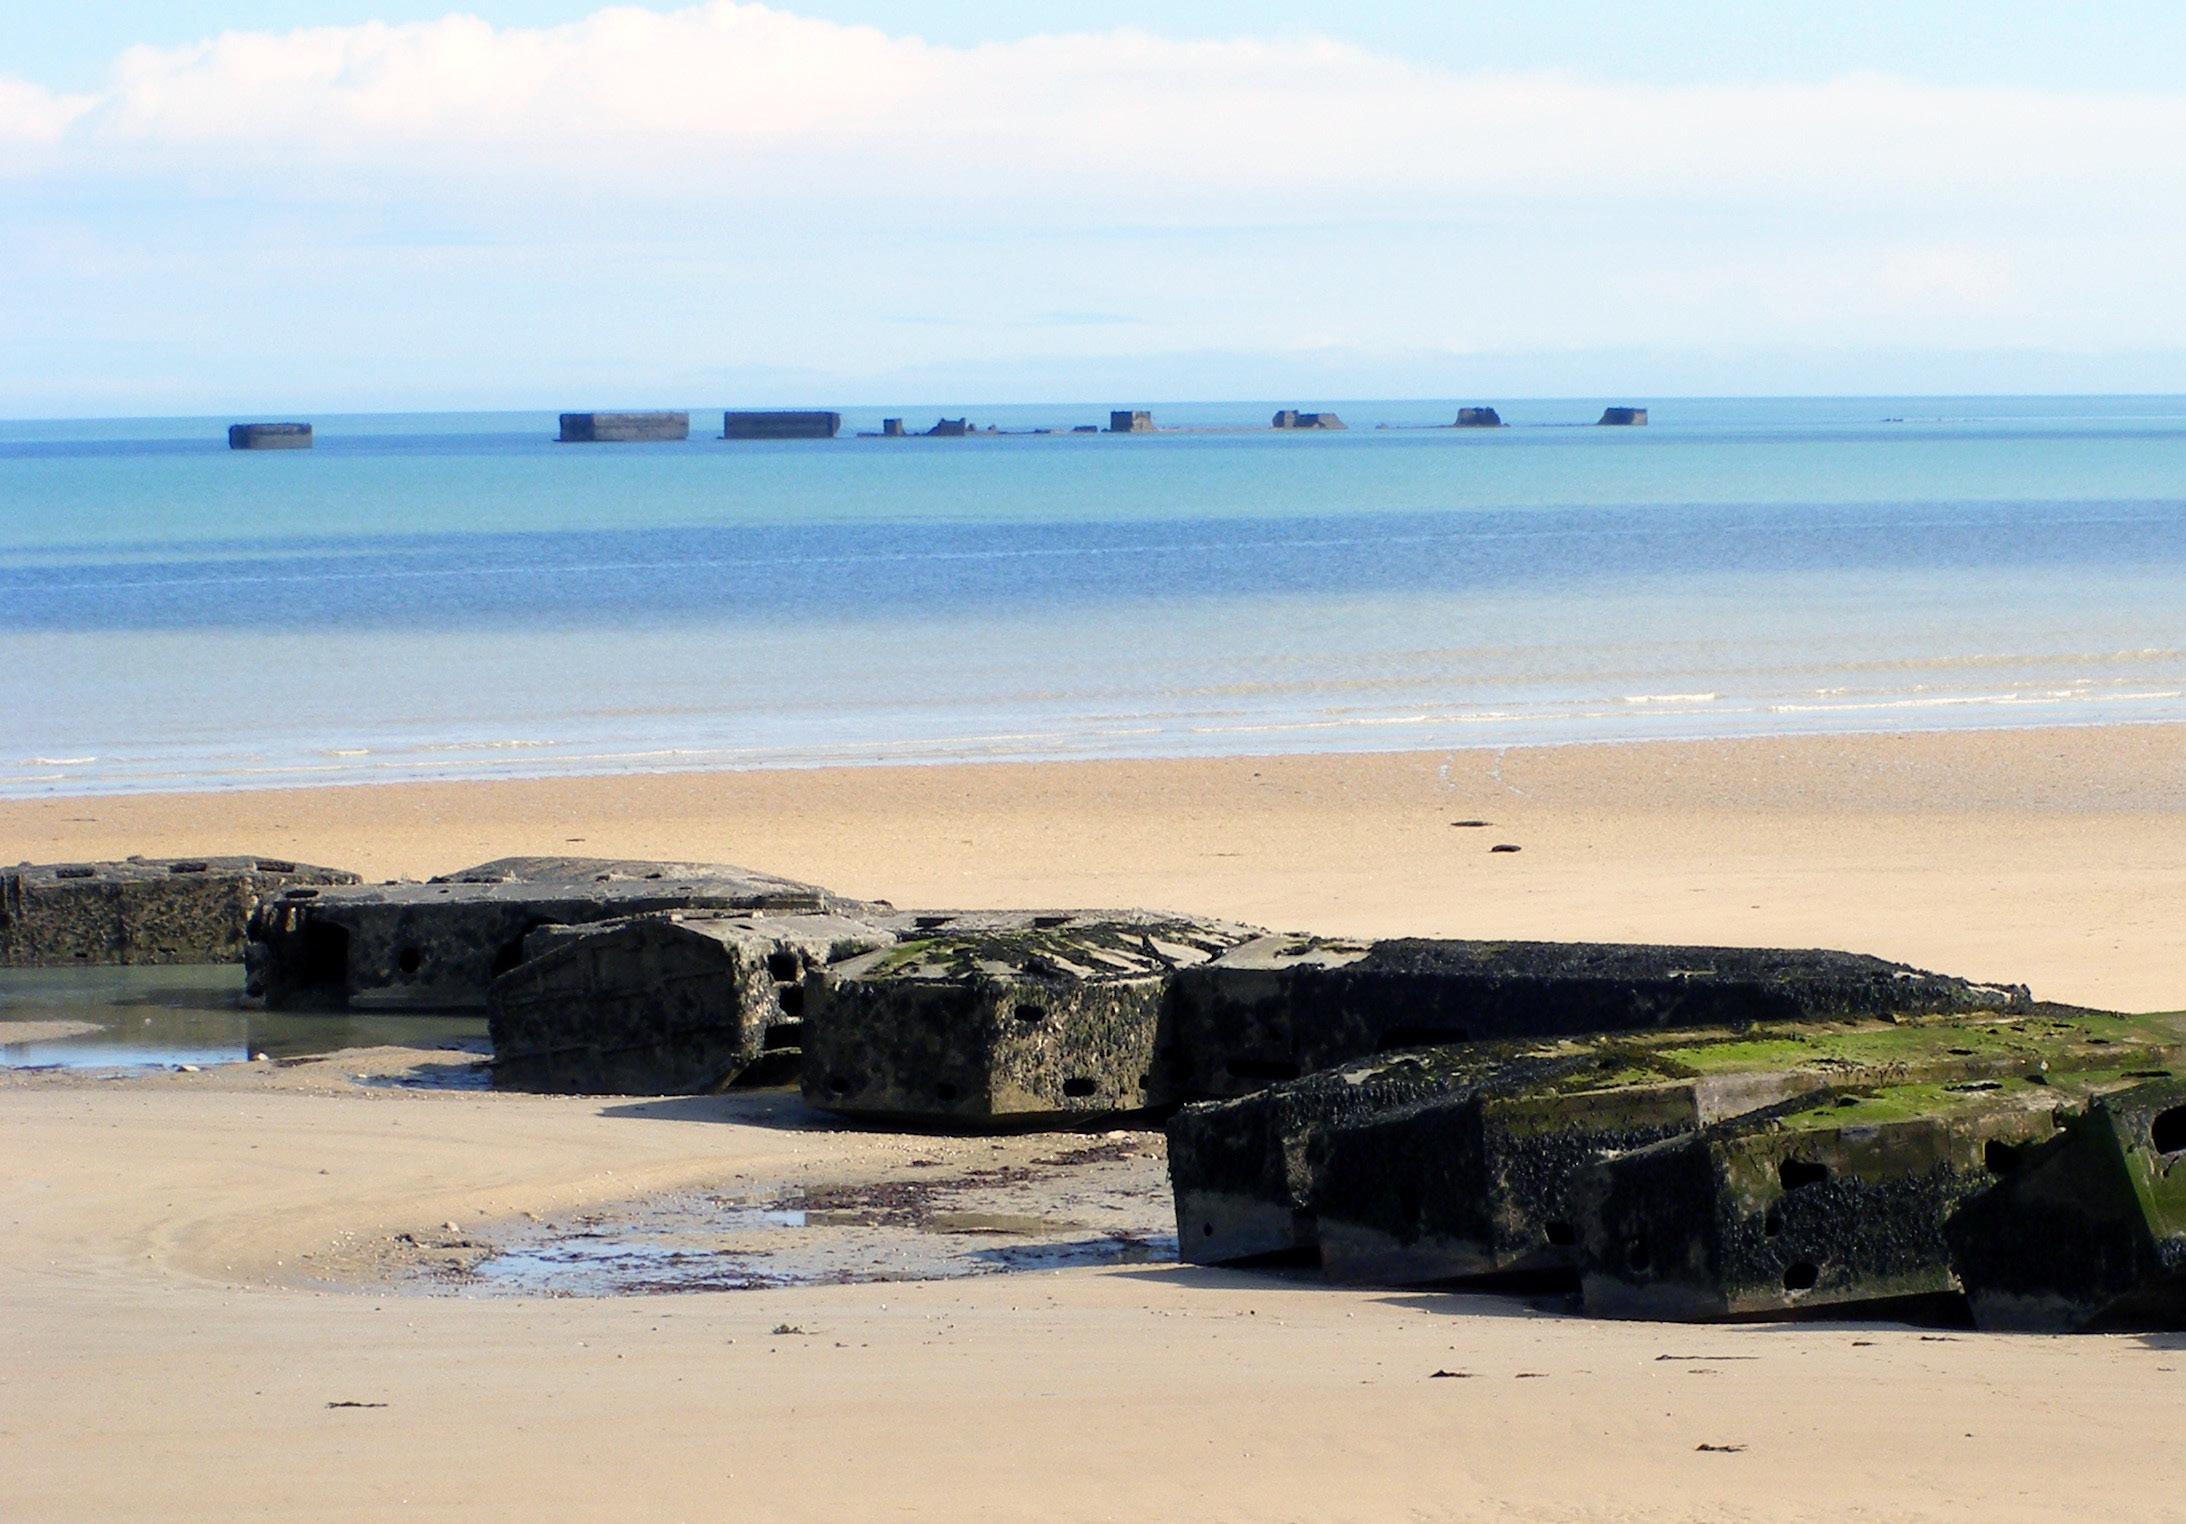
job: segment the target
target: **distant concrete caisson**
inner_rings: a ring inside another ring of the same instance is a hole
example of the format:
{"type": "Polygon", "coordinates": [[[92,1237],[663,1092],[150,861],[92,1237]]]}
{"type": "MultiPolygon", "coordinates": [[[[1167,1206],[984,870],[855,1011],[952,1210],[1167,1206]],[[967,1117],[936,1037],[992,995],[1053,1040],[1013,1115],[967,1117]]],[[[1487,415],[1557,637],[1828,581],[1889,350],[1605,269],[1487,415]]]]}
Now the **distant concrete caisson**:
{"type": "Polygon", "coordinates": [[[313,426],[307,422],[272,422],[268,423],[243,423],[231,425],[228,430],[228,445],[231,450],[257,451],[310,449],[313,444],[313,426]]]}
{"type": "Polygon", "coordinates": [[[604,412],[564,413],[559,416],[559,442],[611,443],[683,441],[689,437],[689,413],[680,411],[653,411],[649,412],[604,412]]]}
{"type": "Polygon", "coordinates": [[[732,440],[832,439],[840,432],[842,421],[841,413],[832,411],[797,410],[735,411],[724,412],[722,439],[732,440]]]}

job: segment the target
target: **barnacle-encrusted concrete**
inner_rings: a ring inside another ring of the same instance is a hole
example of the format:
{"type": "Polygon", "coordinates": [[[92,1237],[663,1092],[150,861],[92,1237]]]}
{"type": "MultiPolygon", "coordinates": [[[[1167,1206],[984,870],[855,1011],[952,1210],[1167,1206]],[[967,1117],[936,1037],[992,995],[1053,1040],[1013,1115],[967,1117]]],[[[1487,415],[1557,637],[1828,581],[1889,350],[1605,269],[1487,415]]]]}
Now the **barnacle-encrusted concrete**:
{"type": "Polygon", "coordinates": [[[810,970],[893,944],[893,933],[843,916],[678,911],[534,933],[526,951],[538,953],[491,984],[487,1007],[494,1054],[493,1081],[498,1088],[563,1093],[622,1094],[697,1093],[723,1088],[762,1071],[772,1078],[795,1059],[801,1040],[805,978],[810,970]]]}
{"type": "Polygon", "coordinates": [[[248,954],[252,989],[273,1006],[344,1003],[371,1008],[480,1009],[492,980],[523,961],[526,937],[538,927],[601,921],[654,911],[703,908],[827,914],[871,909],[812,886],[732,866],[584,858],[505,858],[422,883],[407,882],[338,890],[293,890],[266,901],[251,919],[248,954]]]}
{"type": "Polygon", "coordinates": [[[1406,940],[1365,944],[1315,937],[1260,938],[1177,979],[1171,1058],[1180,1069],[1174,1086],[1182,1099],[1232,1095],[1381,1052],[1435,1043],[1532,1038],[1600,1032],[1959,1011],[2026,1009],[2030,1000],[2024,987],[1984,985],[1847,952],[1612,944],[1406,940]]]}
{"type": "Polygon", "coordinates": [[[1952,1259],[1976,1322],[1982,1328],[2055,1331],[2186,1328],[2186,1082],[2167,1078],[2097,1098],[2054,1139],[2026,1152],[1997,1185],[1960,1208],[1946,1228],[1952,1259]]]}
{"type": "Polygon", "coordinates": [[[1171,1170],[1183,1256],[1206,1264],[1316,1247],[1331,1277],[1408,1283],[1568,1264],[1572,1241],[1569,1181],[1606,1149],[1633,1147],[1825,1088],[2165,1063],[2186,1045],[2180,1021],[2045,1008],[2027,1015],[1944,1016],[1563,1038],[1421,1049],[1362,1061],[1233,1100],[1188,1107],[1169,1124],[1171,1170]]]}
{"type": "Polygon", "coordinates": [[[355,874],[268,857],[232,856],[194,859],[130,859],[124,862],[24,865],[0,871],[0,966],[230,963],[243,959],[246,927],[260,899],[293,887],[357,884],[355,874]]]}
{"type": "Polygon", "coordinates": [[[1984,1083],[2038,1073],[2065,1075],[2170,1062],[2186,1044],[2178,1028],[2103,1013],[2053,1010],[2023,1016],[1921,1017],[1902,1021],[1768,1026],[1739,1033],[1663,1034],[1583,1041],[1580,1054],[1499,1070],[1474,1087],[1332,1128],[1327,1134],[1312,1185],[1323,1271],[1333,1279],[1405,1283],[1570,1266],[1575,1238],[1571,1189],[1576,1175],[1605,1154],[1634,1150],[1801,1095],[1880,1085],[1984,1083]]]}
{"type": "Polygon", "coordinates": [[[1170,1103],[1156,1073],[1155,1057],[1174,969],[1199,964],[1258,933],[1227,923],[1139,910],[919,914],[882,921],[902,939],[896,946],[814,973],[807,999],[802,1088],[809,1103],[845,1113],[973,1124],[1134,1110],[1170,1103]]]}
{"type": "Polygon", "coordinates": [[[1944,1225],[1960,1206],[2016,1168],[2024,1150],[2053,1136],[2064,1114],[2098,1094],[2137,1083],[2127,1071],[2096,1070],[1821,1094],[1601,1161],[1578,1175],[1572,1190],[1586,1308],[1593,1315],[1700,1320],[1782,1313],[1816,1306],[1890,1302],[1956,1291],[1944,1225]]]}
{"type": "Polygon", "coordinates": [[[1476,1084],[1517,1055],[1512,1045],[1483,1044],[1424,1048],[1382,1055],[1271,1086],[1246,1096],[1186,1106],[1167,1123],[1168,1157],[1181,1257],[1192,1263],[1221,1264],[1310,1250],[1318,1240],[1310,1206],[1319,1145],[1324,1132],[1348,1119],[1476,1084]]]}

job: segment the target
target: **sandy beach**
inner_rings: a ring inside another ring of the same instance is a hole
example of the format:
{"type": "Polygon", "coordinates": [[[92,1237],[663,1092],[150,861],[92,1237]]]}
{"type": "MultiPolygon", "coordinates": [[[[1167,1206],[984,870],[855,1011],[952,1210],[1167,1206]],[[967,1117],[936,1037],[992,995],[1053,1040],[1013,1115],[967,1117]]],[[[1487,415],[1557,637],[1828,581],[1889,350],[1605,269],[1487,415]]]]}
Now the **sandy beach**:
{"type": "MultiPolygon", "coordinates": [[[[950,1139],[815,1128],[786,1101],[731,1096],[652,1107],[379,1083],[455,1058],[384,1049],[332,1059],[120,1078],[46,1073],[0,1076],[0,1313],[0,1517],[472,1517],[1168,1519],[1865,1519],[2186,1517],[2164,1434],[2185,1415],[2186,1336],[2031,1338],[1847,1323],[1702,1327],[1585,1322],[1523,1298],[1330,1290],[1299,1280],[1148,1264],[930,1281],[615,1298],[480,1298],[418,1276],[420,1263],[502,1225],[674,1190],[881,1182],[1030,1161],[1056,1139],[950,1139]]],[[[11,861],[258,850],[392,877],[519,852],[730,860],[914,907],[1154,905],[1309,931],[1843,946],[2115,1009],[2186,1007],[2186,729],[2151,726],[1332,757],[834,770],[0,802],[0,855],[11,861]]],[[[1134,1131],[1116,1145],[1150,1170],[1159,1137],[1134,1131]]]]}

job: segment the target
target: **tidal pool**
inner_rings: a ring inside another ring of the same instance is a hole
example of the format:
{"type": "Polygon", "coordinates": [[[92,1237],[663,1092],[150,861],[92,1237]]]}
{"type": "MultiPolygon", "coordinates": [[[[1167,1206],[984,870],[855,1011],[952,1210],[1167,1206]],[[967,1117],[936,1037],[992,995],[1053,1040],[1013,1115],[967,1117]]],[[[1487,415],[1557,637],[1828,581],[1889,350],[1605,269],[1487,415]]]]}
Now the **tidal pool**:
{"type": "Polygon", "coordinates": [[[245,1001],[242,968],[233,964],[0,970],[0,1069],[133,1069],[215,1065],[248,1061],[258,1053],[272,1059],[315,1056],[348,1048],[402,1046],[485,1051],[485,1022],[481,1016],[386,1013],[265,1011],[245,1001]]]}

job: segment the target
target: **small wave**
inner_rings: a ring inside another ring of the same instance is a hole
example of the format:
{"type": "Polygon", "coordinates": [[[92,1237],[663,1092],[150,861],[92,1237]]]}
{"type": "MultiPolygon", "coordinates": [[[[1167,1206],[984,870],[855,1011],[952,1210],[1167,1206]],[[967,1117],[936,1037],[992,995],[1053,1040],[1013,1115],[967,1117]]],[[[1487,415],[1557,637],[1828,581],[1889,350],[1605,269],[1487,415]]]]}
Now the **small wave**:
{"type": "Polygon", "coordinates": [[[68,767],[85,766],[96,762],[100,759],[96,755],[79,757],[51,757],[33,756],[19,760],[19,765],[39,767],[68,767]]]}
{"type": "Polygon", "coordinates": [[[1625,695],[1620,699],[1624,703],[1634,705],[1692,703],[1712,703],[1720,700],[1720,694],[1712,692],[1678,693],[1625,695]]]}

